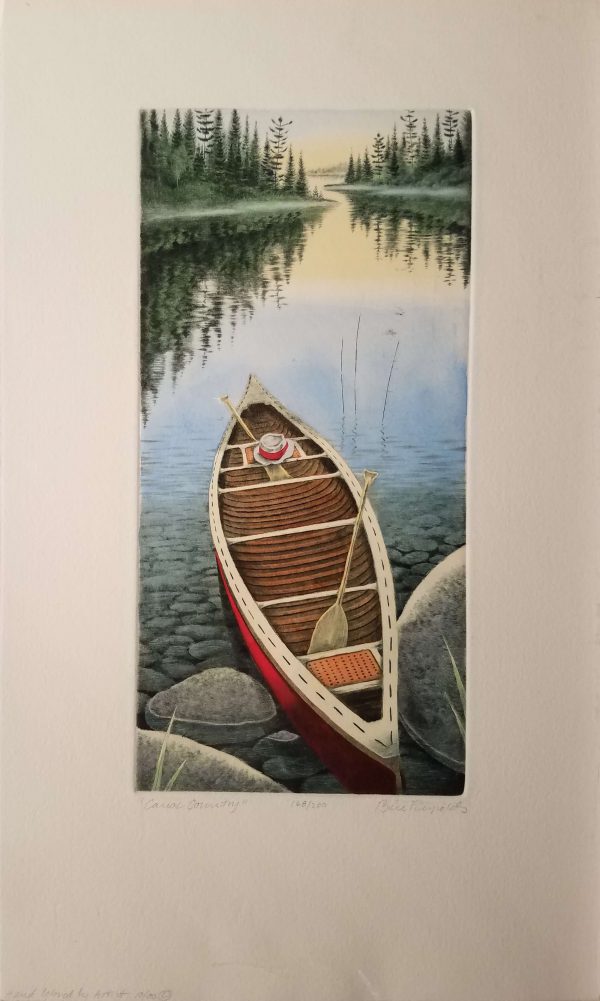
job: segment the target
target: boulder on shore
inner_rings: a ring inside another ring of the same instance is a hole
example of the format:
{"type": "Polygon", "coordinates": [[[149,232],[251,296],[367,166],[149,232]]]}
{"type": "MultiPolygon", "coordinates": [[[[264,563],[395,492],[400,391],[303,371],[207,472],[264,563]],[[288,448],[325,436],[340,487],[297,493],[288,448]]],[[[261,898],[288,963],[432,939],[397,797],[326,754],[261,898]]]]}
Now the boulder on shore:
{"type": "Polygon", "coordinates": [[[137,730],[137,789],[147,791],[152,789],[158,756],[166,738],[167,742],[162,774],[161,791],[165,790],[168,783],[181,764],[185,763],[173,787],[172,792],[189,791],[241,792],[287,792],[284,787],[229,754],[197,743],[185,737],[151,731],[137,730]]]}
{"type": "Polygon", "coordinates": [[[450,654],[453,656],[464,685],[465,677],[466,627],[465,568],[466,547],[463,546],[440,562],[418,585],[406,604],[397,624],[399,647],[399,715],[409,735],[433,757],[456,771],[465,772],[465,745],[455,713],[464,721],[464,714],[450,654]]]}
{"type": "Polygon", "coordinates": [[[257,681],[248,675],[229,667],[207,668],[153,697],[146,707],[146,722],[154,729],[166,730],[174,713],[173,732],[213,746],[244,743],[256,740],[277,728],[278,722],[277,709],[269,692],[257,681]]]}

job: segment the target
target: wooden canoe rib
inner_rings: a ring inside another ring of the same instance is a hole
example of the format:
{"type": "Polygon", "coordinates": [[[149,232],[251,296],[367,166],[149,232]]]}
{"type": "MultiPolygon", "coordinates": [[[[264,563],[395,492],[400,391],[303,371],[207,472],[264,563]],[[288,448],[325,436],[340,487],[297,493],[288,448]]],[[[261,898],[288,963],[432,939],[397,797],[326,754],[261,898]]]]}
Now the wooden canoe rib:
{"type": "Polygon", "coordinates": [[[314,625],[334,599],[342,575],[361,488],[353,473],[333,447],[274,398],[252,375],[237,409],[257,439],[266,432],[281,432],[295,442],[294,454],[284,465],[290,476],[287,480],[272,481],[253,457],[254,443],[235,420],[228,425],[215,458],[209,498],[210,524],[219,570],[234,613],[252,657],[292,722],[329,768],[350,791],[384,793],[400,791],[397,709],[397,652],[394,586],[384,542],[372,507],[367,500],[344,601],[349,627],[348,646],[342,650],[307,656],[314,625]]]}

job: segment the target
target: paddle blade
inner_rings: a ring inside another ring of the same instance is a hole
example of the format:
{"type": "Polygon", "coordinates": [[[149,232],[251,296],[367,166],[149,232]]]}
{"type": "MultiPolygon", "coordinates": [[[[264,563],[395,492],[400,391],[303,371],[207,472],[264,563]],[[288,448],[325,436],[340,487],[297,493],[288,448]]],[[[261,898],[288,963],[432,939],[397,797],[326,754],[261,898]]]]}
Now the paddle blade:
{"type": "Polygon", "coordinates": [[[308,651],[309,654],[324,652],[340,648],[346,647],[348,640],[348,623],[346,615],[341,605],[335,603],[321,615],[316,624],[308,651]]]}
{"type": "Polygon", "coordinates": [[[269,479],[274,482],[287,479],[291,476],[282,465],[270,464],[265,466],[269,479]]]}

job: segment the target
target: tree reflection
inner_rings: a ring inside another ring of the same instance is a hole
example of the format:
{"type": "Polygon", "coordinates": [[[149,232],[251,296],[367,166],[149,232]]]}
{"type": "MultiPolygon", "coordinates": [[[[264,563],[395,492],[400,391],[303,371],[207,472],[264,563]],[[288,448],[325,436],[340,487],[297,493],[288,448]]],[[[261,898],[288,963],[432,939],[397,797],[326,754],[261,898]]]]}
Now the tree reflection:
{"type": "Polygon", "coordinates": [[[141,371],[142,413],[145,421],[165,373],[165,355],[171,352],[171,373],[174,381],[199,349],[204,366],[209,353],[219,349],[225,324],[229,324],[233,333],[252,318],[257,303],[272,299],[280,310],[286,306],[285,288],[290,282],[295,263],[301,259],[307,236],[320,222],[321,210],[309,213],[296,211],[278,214],[254,216],[250,219],[219,217],[198,220],[147,225],[141,229],[141,371]]]}
{"type": "Polygon", "coordinates": [[[352,231],[360,227],[367,236],[371,235],[376,257],[402,258],[408,272],[412,271],[419,252],[427,267],[432,255],[445,283],[451,285],[460,280],[465,288],[470,281],[470,214],[469,203],[425,196],[417,198],[353,192],[346,192],[349,202],[352,231]]]}

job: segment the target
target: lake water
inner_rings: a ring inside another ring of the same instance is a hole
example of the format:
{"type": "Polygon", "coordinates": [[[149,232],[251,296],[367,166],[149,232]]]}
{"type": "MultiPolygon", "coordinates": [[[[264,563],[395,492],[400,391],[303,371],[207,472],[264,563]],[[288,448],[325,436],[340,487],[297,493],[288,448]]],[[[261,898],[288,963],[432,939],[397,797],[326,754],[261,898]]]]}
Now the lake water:
{"type": "MultiPolygon", "coordinates": [[[[326,189],[327,202],[307,212],[279,212],[148,225],[142,235],[141,608],[142,664],[176,680],[186,675],[181,651],[170,653],[163,640],[197,600],[209,604],[224,636],[213,645],[213,658],[242,657],[222,616],[208,529],[207,495],[214,454],[229,418],[218,397],[226,392],[236,401],[253,371],[272,393],[332,442],[359,475],[366,466],[380,472],[371,494],[392,560],[399,610],[427,570],[464,541],[466,374],[469,307],[469,228],[433,202],[417,212],[397,197],[351,195],[326,189]],[[404,554],[421,553],[420,562],[403,563],[404,554]],[[179,661],[179,674],[167,668],[179,661]]],[[[417,791],[445,791],[442,775],[433,765],[431,788],[417,791]]]]}

